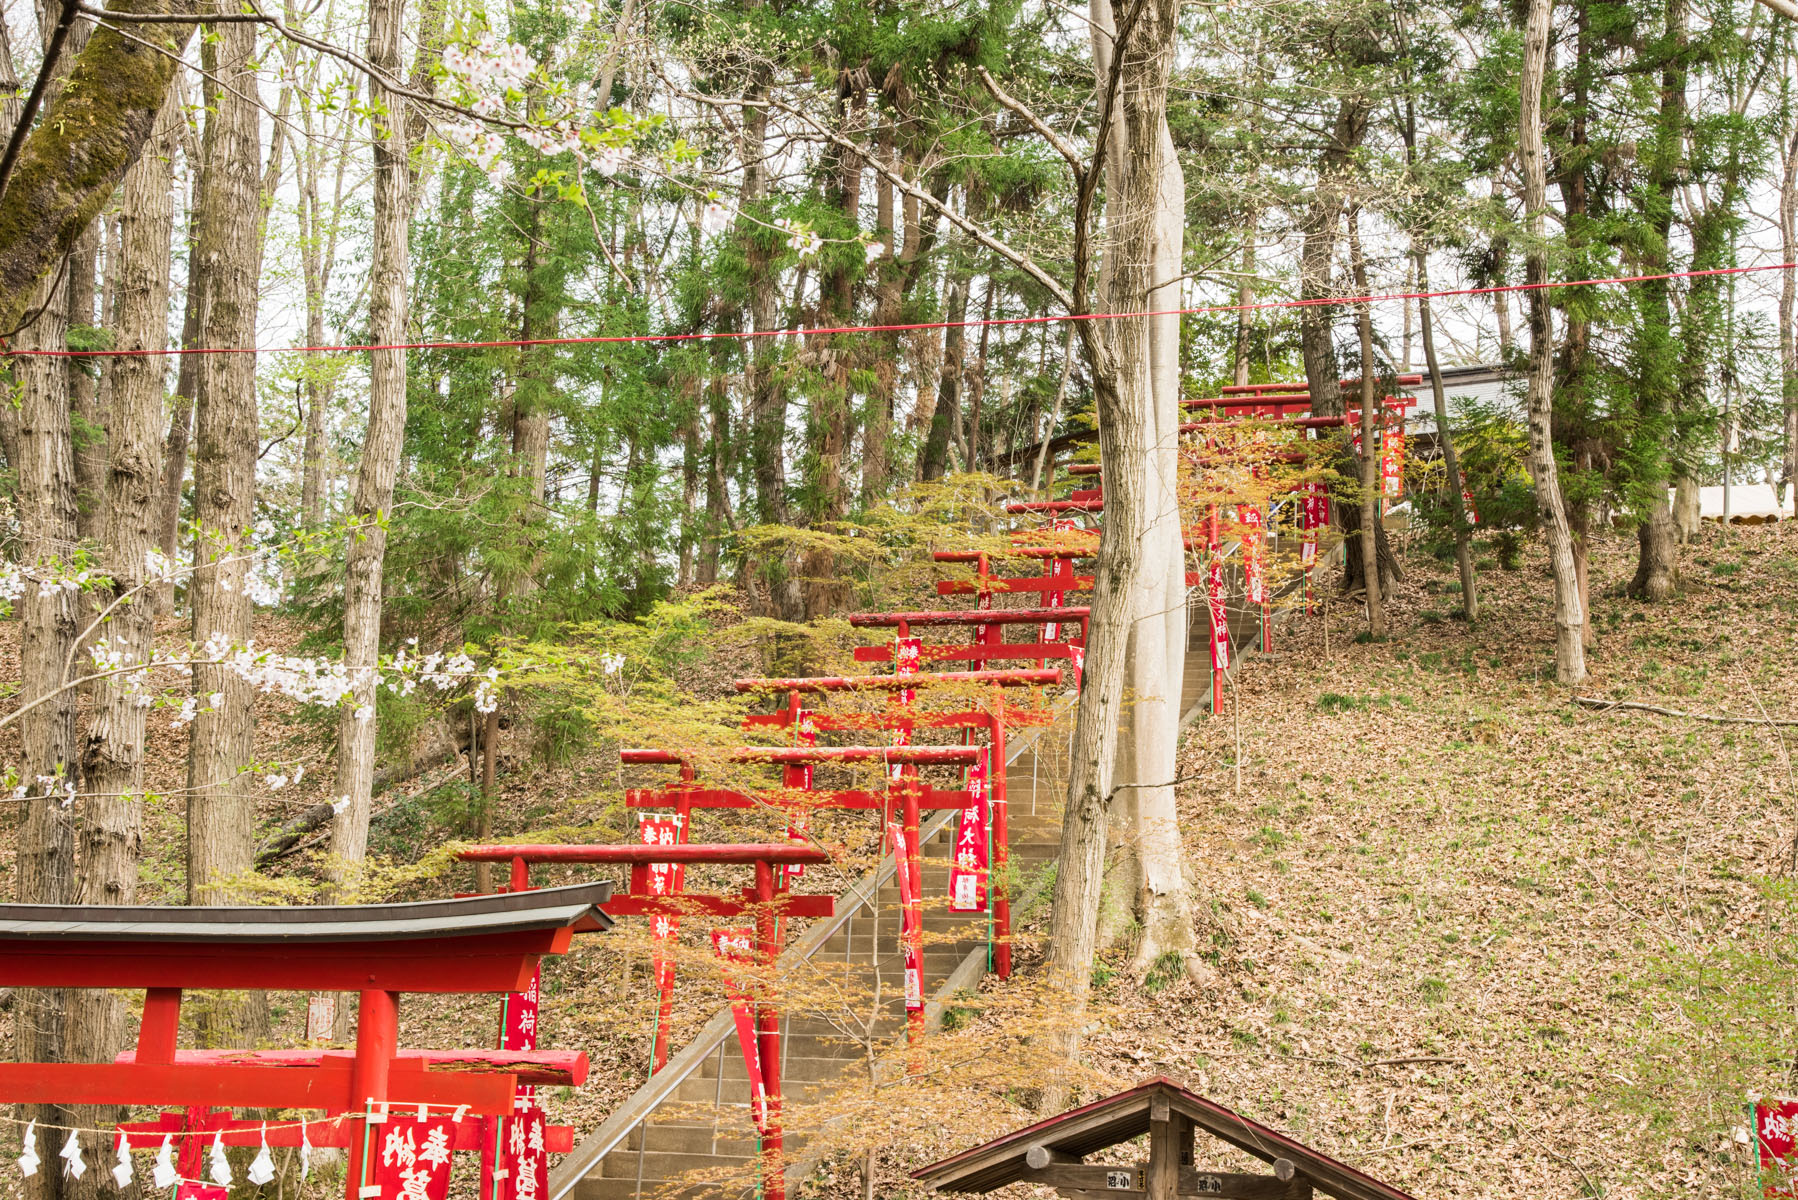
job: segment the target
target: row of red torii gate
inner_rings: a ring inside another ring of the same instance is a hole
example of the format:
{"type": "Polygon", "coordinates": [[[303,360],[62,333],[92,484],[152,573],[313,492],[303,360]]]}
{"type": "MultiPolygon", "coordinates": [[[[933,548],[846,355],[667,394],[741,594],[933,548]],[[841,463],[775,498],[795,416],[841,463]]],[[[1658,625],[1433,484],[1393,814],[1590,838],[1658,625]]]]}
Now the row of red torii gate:
{"type": "MultiPolygon", "coordinates": [[[[111,1130],[112,1175],[122,1188],[134,1178],[133,1149],[154,1154],[153,1183],[185,1200],[224,1200],[234,1175],[227,1148],[256,1147],[250,1182],[272,1179],[271,1147],[296,1148],[303,1173],[317,1147],[347,1150],[347,1200],[445,1200],[455,1154],[479,1155],[480,1200],[546,1200],[550,1154],[571,1149],[574,1130],[548,1122],[537,1087],[581,1085],[589,1068],[585,1054],[539,1048],[541,960],[567,952],[574,933],[605,930],[620,916],[649,917],[657,948],[654,1068],[667,1061],[676,974],[670,946],[683,920],[704,920],[725,981],[751,1086],[763,1200],[785,1200],[778,994],[767,984],[792,920],[831,916],[835,898],[794,889],[806,868],[833,860],[809,821],[818,809],[865,811],[876,820],[883,847],[899,864],[908,1041],[924,1037],[920,816],[931,809],[957,813],[949,909],[989,920],[991,970],[1008,978],[1012,954],[1005,772],[1007,734],[1057,720],[1057,693],[1080,683],[1089,608],[1069,601],[1093,585],[1077,566],[1092,555],[1104,497],[1096,468],[1077,467],[1068,499],[1010,505],[1018,516],[1049,516],[1048,525],[1014,530],[1010,552],[942,551],[934,557],[959,573],[936,584],[940,595],[968,599],[966,609],[851,614],[853,627],[894,630],[890,644],[857,647],[855,659],[890,669],[860,676],[738,679],[736,688],[774,701],[742,724],[759,739],[726,752],[724,761],[779,768],[778,787],[713,786],[699,777],[701,754],[671,749],[623,750],[625,764],[674,769],[675,778],[627,793],[627,805],[640,810],[639,843],[598,845],[517,844],[465,847],[461,859],[508,865],[509,880],[497,893],[406,905],[236,908],[0,905],[0,986],[143,988],[144,1004],[135,1047],[108,1064],[0,1064],[0,1099],[33,1107],[19,1164],[27,1174],[43,1169],[38,1137],[60,1140],[59,1170],[81,1175],[101,1133],[57,1120],[68,1105],[157,1106],[171,1110],[111,1130]],[[178,1049],[183,995],[200,988],[355,993],[358,998],[353,1048],[178,1049]],[[502,994],[497,1042],[491,1050],[401,1049],[397,1010],[403,993],[502,994]],[[787,812],[786,841],[705,844],[690,839],[696,811],[748,807],[787,812]],[[538,863],[628,867],[628,880],[534,889],[529,872],[538,863]],[[711,894],[690,891],[684,871],[697,864],[748,871],[747,887],[711,894]],[[820,788],[818,767],[878,764],[882,787],[820,788]],[[244,1120],[238,1110],[323,1115],[244,1120]],[[1032,575],[999,574],[1014,563],[1042,563],[1032,575]],[[959,776],[945,788],[924,774],[959,776]]],[[[1307,416],[1311,398],[1291,385],[1258,385],[1187,403],[1208,416],[1187,426],[1187,459],[1208,499],[1202,535],[1205,570],[1188,573],[1188,588],[1205,587],[1215,686],[1231,665],[1216,479],[1202,478],[1221,463],[1240,468],[1251,454],[1295,462],[1311,455],[1320,432],[1349,418],[1307,416]],[[1272,443],[1257,438],[1271,428],[1298,435],[1272,443]]],[[[1278,518],[1259,498],[1236,512],[1246,600],[1261,609],[1262,641],[1271,637],[1265,534],[1278,518]]],[[[1307,483],[1295,498],[1307,587],[1326,512],[1320,492],[1307,483]]],[[[1402,470],[1402,416],[1386,424],[1382,458],[1402,470]]],[[[1407,400],[1388,397],[1384,411],[1400,414],[1407,400]]]]}

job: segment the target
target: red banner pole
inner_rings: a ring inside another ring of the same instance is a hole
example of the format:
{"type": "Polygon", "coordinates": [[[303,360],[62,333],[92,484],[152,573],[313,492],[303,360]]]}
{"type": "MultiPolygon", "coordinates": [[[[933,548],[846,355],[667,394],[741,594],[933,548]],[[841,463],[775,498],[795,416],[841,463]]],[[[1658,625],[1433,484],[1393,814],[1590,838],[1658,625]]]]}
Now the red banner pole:
{"type": "Polygon", "coordinates": [[[994,937],[993,962],[995,972],[1001,980],[1009,978],[1012,967],[1010,905],[1007,867],[1009,855],[1005,714],[1005,700],[1002,693],[995,699],[999,710],[991,719],[991,734],[987,776],[992,844],[992,860],[989,882],[992,900],[994,937]]]}
{"type": "MultiPolygon", "coordinates": [[[[782,1094],[780,1054],[780,1021],[778,1009],[771,995],[764,993],[757,1004],[758,1051],[767,1103],[767,1110],[762,1138],[763,1200],[785,1200],[785,1190],[781,1116],[782,1094]]],[[[775,894],[773,867],[764,860],[756,862],[755,893],[759,907],[756,916],[760,956],[769,970],[769,988],[772,984],[775,950],[774,916],[771,907],[775,894]]]]}

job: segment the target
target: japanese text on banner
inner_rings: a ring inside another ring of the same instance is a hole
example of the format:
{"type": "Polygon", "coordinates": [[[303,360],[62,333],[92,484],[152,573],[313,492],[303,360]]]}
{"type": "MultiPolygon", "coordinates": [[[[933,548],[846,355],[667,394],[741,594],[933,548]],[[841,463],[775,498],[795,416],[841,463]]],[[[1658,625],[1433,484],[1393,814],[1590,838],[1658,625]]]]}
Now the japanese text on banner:
{"type": "Polygon", "coordinates": [[[959,814],[951,872],[949,911],[961,913],[981,912],[986,908],[988,860],[987,752],[982,749],[979,759],[968,771],[967,782],[969,801],[959,814]]]}

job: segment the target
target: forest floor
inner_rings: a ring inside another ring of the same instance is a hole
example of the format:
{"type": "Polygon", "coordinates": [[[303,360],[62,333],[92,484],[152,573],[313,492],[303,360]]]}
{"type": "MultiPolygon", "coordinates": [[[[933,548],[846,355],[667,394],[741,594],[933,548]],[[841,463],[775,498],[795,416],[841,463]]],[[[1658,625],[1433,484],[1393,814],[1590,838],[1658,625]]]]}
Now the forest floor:
{"type": "MultiPolygon", "coordinates": [[[[1390,617],[1395,636],[1380,646],[1350,641],[1364,619],[1335,606],[1327,651],[1322,620],[1303,619],[1282,634],[1273,658],[1249,661],[1240,675],[1241,775],[1232,760],[1238,725],[1227,715],[1199,722],[1183,746],[1181,811],[1193,887],[1214,912],[1216,986],[1128,979],[1121,947],[1107,991],[1118,1015],[1089,1045],[1120,1080],[1161,1072],[1420,1197],[1755,1195],[1746,1093],[1792,1091],[1792,930],[1788,894],[1798,817],[1788,730],[1575,707],[1554,681],[1550,577],[1536,547],[1517,571],[1482,561],[1480,622],[1462,622],[1453,566],[1411,551],[1390,617]]],[[[1798,717],[1798,525],[1706,530],[1681,552],[1682,592],[1658,607],[1622,595],[1634,567],[1634,536],[1607,538],[1594,548],[1592,678],[1578,693],[1716,715],[1798,717]]]]}
{"type": "MultiPolygon", "coordinates": [[[[1122,1086],[1159,1072],[1419,1197],[1752,1195],[1752,1149],[1736,1141],[1748,1092],[1798,1091],[1793,1075],[1795,916],[1791,880],[1798,816],[1787,738],[1776,728],[1577,708],[1553,681],[1549,578],[1536,546],[1517,570],[1502,570],[1482,544],[1482,620],[1462,622],[1453,567],[1410,548],[1385,644],[1356,643],[1362,617],[1346,606],[1284,626],[1274,656],[1249,659],[1238,680],[1239,714],[1200,719],[1184,741],[1180,812],[1211,983],[1158,972],[1136,980],[1122,943],[1095,965],[1095,1022],[1085,1048],[1096,1086],[1122,1086]]],[[[1594,675],[1579,693],[1736,717],[1798,717],[1798,524],[1707,531],[1681,554],[1681,593],[1658,607],[1626,599],[1635,538],[1608,537],[1593,547],[1594,675]]],[[[587,1050],[595,1066],[584,1088],[549,1096],[553,1115],[586,1134],[646,1077],[651,1021],[645,942],[621,926],[618,935],[587,939],[546,973],[544,1024],[554,1045],[587,1050]]],[[[508,749],[497,837],[557,830],[624,838],[615,755],[583,754],[546,764],[518,731],[508,749]]],[[[380,803],[373,847],[403,864],[466,815],[467,789],[437,770],[380,803]]],[[[265,698],[258,753],[311,766],[304,784],[263,798],[264,828],[328,794],[331,727],[265,698]]],[[[904,1173],[983,1134],[1037,1119],[1012,1093],[881,1156],[881,1196],[909,1191],[904,1173]]],[[[406,1045],[490,1045],[495,1007],[485,999],[412,1001],[402,1011],[406,1045]]],[[[179,902],[183,872],[179,795],[153,803],[146,820],[144,902],[179,902]]],[[[151,786],[175,793],[184,775],[186,734],[152,712],[151,786]]],[[[677,993],[676,1048],[719,1006],[718,988],[695,972],[677,993]]],[[[304,998],[275,995],[275,1043],[303,1037],[304,998]]],[[[390,880],[395,895],[466,889],[465,867],[447,879],[390,880]]],[[[1041,913],[1022,929],[1020,980],[1040,957],[1041,913]]],[[[16,675],[17,625],[0,626],[0,670],[16,675]]],[[[849,1193],[854,1168],[821,1175],[823,1191],[849,1193]]],[[[288,624],[271,620],[259,636],[276,645],[298,640],[288,624]]],[[[0,1054],[10,1055],[11,1021],[0,1023],[0,1054]]],[[[712,662],[720,680],[743,664],[712,662]]]]}

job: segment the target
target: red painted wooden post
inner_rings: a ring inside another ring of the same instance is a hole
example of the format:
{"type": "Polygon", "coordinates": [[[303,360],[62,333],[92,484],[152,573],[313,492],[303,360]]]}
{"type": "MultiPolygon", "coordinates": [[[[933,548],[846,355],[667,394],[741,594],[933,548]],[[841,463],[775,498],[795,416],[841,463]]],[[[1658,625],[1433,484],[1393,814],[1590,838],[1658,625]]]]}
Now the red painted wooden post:
{"type": "MultiPolygon", "coordinates": [[[[758,1053],[767,1099],[767,1113],[762,1140],[763,1200],[785,1200],[780,1053],[780,1015],[776,1004],[765,991],[757,1005],[757,1033],[758,1053]]],[[[755,869],[755,893],[759,906],[756,916],[760,954],[764,966],[771,974],[777,952],[774,942],[774,916],[771,907],[775,894],[773,866],[765,861],[757,861],[755,869]]]]}
{"type": "Polygon", "coordinates": [[[989,882],[994,932],[993,967],[1000,980],[1008,979],[1011,972],[1011,942],[1010,899],[1006,871],[1009,855],[1005,699],[1002,690],[996,697],[997,710],[990,722],[990,750],[987,774],[993,845],[989,882]]]}
{"type": "Polygon", "coordinates": [[[179,1014],[182,997],[181,988],[149,988],[146,993],[137,1046],[137,1061],[143,1063],[168,1064],[173,1062],[177,1042],[179,1014]]]}
{"type": "Polygon", "coordinates": [[[369,1154],[378,1135],[369,1132],[368,1116],[388,1099],[390,1070],[398,1047],[397,993],[378,990],[362,991],[359,997],[357,1039],[351,1075],[351,1102],[365,1106],[363,1115],[354,1121],[360,1136],[353,1137],[345,1189],[346,1200],[360,1200],[364,1194],[364,1175],[370,1161],[369,1154]]]}

